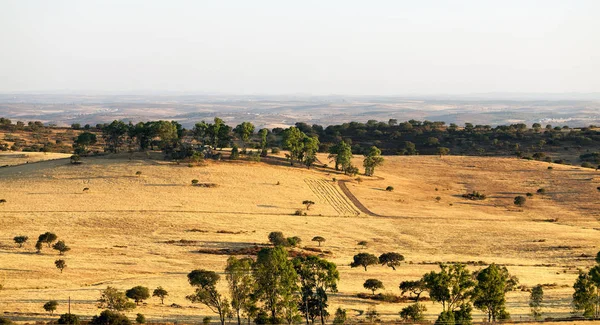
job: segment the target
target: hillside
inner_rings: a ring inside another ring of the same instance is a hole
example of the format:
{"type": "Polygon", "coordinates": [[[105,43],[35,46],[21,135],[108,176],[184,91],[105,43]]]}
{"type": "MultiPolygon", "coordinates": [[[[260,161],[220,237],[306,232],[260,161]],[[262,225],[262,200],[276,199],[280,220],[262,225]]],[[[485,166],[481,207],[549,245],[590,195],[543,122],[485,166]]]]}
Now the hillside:
{"type": "MultiPolygon", "coordinates": [[[[7,201],[0,206],[0,282],[5,288],[0,291],[1,311],[26,321],[50,319],[41,306],[50,299],[59,299],[58,313],[66,312],[66,300],[71,297],[73,313],[89,316],[99,313],[95,302],[108,284],[124,290],[140,284],[152,288],[162,286],[170,292],[163,306],[155,297],[129,314],[142,313],[152,320],[200,322],[204,315],[214,316],[208,309],[185,300],[184,296],[193,292],[185,275],[196,267],[222,272],[227,256],[197,253],[199,249],[245,248],[266,244],[269,231],[280,231],[303,239],[302,246],[317,247],[310,239],[315,236],[325,236],[324,250],[331,251],[325,257],[337,264],[341,274],[338,293],[331,296],[330,311],[340,306],[349,309],[349,316],[355,317],[373,301],[356,298],[357,293],[366,292],[362,285],[367,277],[383,280],[387,292],[397,294],[400,281],[420,278],[425,272],[437,269],[436,262],[451,261],[504,264],[526,287],[547,283],[545,316],[568,316],[573,283],[578,269],[592,265],[593,257],[599,248],[600,172],[590,169],[554,164],[516,159],[449,156],[389,156],[374,178],[361,176],[360,181],[346,177],[330,168],[309,170],[271,163],[208,161],[203,166],[191,167],[156,160],[161,156],[134,155],[85,158],[83,165],[71,165],[67,159],[0,168],[0,198],[7,201]],[[353,255],[360,251],[378,254],[393,250],[402,253],[407,259],[397,271],[379,266],[365,270],[348,267],[353,255]],[[67,267],[62,275],[53,265],[59,254],[46,247],[37,255],[33,246],[38,234],[53,231],[73,249],[66,254],[67,267]],[[334,178],[344,181],[350,191],[369,213],[362,212],[341,190],[334,178]],[[485,193],[488,198],[482,201],[465,200],[461,195],[473,190],[485,193]],[[513,197],[534,192],[523,208],[512,205],[513,197]],[[316,202],[304,216],[295,216],[304,199],[316,202]],[[23,248],[17,248],[11,238],[25,234],[31,239],[23,248]],[[213,187],[192,187],[191,179],[196,179],[213,187]],[[356,244],[363,240],[368,242],[366,249],[356,244]],[[545,195],[535,194],[538,188],[545,188],[545,195]],[[387,186],[394,186],[394,192],[384,191],[387,186]]],[[[516,291],[508,294],[508,309],[515,319],[528,318],[527,292],[516,291]]],[[[397,319],[399,310],[406,304],[379,303],[376,308],[386,320],[397,319]]],[[[426,302],[428,319],[433,320],[439,312],[440,305],[426,302]]],[[[479,321],[483,315],[476,310],[474,320],[479,321]]],[[[472,270],[483,267],[470,265],[472,270]]]]}

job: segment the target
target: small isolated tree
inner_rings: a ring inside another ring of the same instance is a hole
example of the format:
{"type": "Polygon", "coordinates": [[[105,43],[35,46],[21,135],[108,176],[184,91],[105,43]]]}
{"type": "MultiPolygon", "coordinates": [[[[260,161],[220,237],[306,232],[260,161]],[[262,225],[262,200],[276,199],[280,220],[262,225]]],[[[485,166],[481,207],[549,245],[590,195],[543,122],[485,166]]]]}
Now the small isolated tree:
{"type": "Polygon", "coordinates": [[[139,312],[136,316],[136,323],[138,324],[142,324],[146,323],[146,319],[144,315],[140,313],[139,312]]]}
{"type": "Polygon", "coordinates": [[[197,185],[199,182],[199,180],[195,179],[194,178],[191,182],[192,185],[197,185]]]}
{"type": "Polygon", "coordinates": [[[425,305],[417,303],[410,305],[402,309],[399,314],[402,320],[406,322],[420,322],[424,320],[424,312],[428,310],[427,309],[425,305]]]}
{"type": "Polygon", "coordinates": [[[62,274],[63,270],[67,267],[65,260],[61,259],[57,260],[56,259],[55,264],[56,268],[59,269],[62,274]]]}
{"type": "Polygon", "coordinates": [[[445,147],[438,147],[436,151],[437,154],[441,157],[450,153],[450,149],[445,147]]]}
{"type": "Polygon", "coordinates": [[[518,206],[523,206],[526,202],[526,198],[523,196],[518,196],[514,198],[514,204],[518,206]]]}
{"type": "Polygon", "coordinates": [[[44,310],[50,313],[51,314],[53,314],[56,309],[57,309],[58,303],[57,301],[53,300],[46,302],[43,306],[44,310]]]}
{"type": "Polygon", "coordinates": [[[296,247],[300,245],[301,241],[302,241],[300,237],[296,236],[292,236],[294,237],[290,237],[286,238],[287,241],[289,246],[296,247]]]}
{"type": "Polygon", "coordinates": [[[142,173],[141,171],[136,171],[136,174],[135,175],[139,177],[140,175],[141,177],[142,173]]]}
{"type": "Polygon", "coordinates": [[[64,241],[61,241],[63,240],[57,242],[51,247],[54,249],[58,251],[60,255],[64,255],[64,253],[71,250],[71,248],[66,245],[64,241]]]}
{"type": "Polygon", "coordinates": [[[387,186],[385,190],[390,192],[394,191],[394,187],[392,186],[387,186]]]}
{"type": "Polygon", "coordinates": [[[167,295],[168,297],[168,291],[159,286],[158,288],[154,289],[152,296],[154,297],[158,297],[161,301],[161,304],[164,304],[164,300],[167,295]]]}
{"type": "Polygon", "coordinates": [[[120,291],[110,286],[103,290],[100,298],[98,301],[98,305],[100,308],[104,308],[108,309],[112,311],[125,311],[130,310],[135,308],[135,303],[129,301],[127,297],[124,292],[120,291]]]}
{"type": "Polygon", "coordinates": [[[365,289],[370,290],[371,290],[373,295],[375,295],[375,291],[380,289],[384,289],[384,285],[383,284],[380,280],[376,279],[368,279],[364,282],[363,286],[365,289]]]}
{"type": "Polygon", "coordinates": [[[335,313],[333,321],[333,325],[334,324],[338,325],[345,324],[347,319],[347,315],[346,310],[341,308],[339,306],[335,313]]]}
{"type": "Polygon", "coordinates": [[[73,314],[66,313],[61,315],[57,322],[57,324],[68,325],[79,325],[80,322],[79,317],[73,314]]]}
{"type": "Polygon", "coordinates": [[[364,267],[364,270],[367,271],[367,267],[371,265],[375,265],[380,263],[378,257],[372,254],[366,253],[359,253],[353,257],[353,261],[350,266],[354,268],[354,267],[358,267],[360,266],[364,267]]]}
{"type": "Polygon", "coordinates": [[[135,286],[125,292],[126,296],[131,299],[135,301],[136,305],[137,305],[144,300],[148,299],[150,296],[149,290],[147,287],[139,286],[135,286]]]}
{"type": "Polygon", "coordinates": [[[312,241],[318,242],[318,245],[321,246],[321,243],[326,241],[327,240],[323,237],[319,236],[316,236],[312,238],[312,241]]]}
{"type": "Polygon", "coordinates": [[[13,239],[16,244],[18,244],[19,248],[22,248],[24,243],[26,243],[28,239],[28,237],[26,236],[17,236],[13,238],[13,239]]]}
{"type": "Polygon", "coordinates": [[[386,265],[394,270],[396,270],[396,266],[399,266],[402,261],[404,261],[404,256],[398,253],[392,252],[388,252],[390,253],[385,253],[380,255],[379,258],[379,263],[382,265],[386,265]]]}
{"type": "Polygon", "coordinates": [[[284,236],[282,232],[276,231],[278,232],[273,232],[269,233],[268,237],[269,241],[270,242],[275,246],[288,246],[289,244],[286,237],[284,236]]]}
{"type": "Polygon", "coordinates": [[[544,295],[542,286],[538,284],[532,288],[530,296],[529,305],[531,309],[531,313],[535,320],[541,320],[541,314],[542,316],[541,310],[541,306],[543,299],[543,295],[544,295]]]}
{"type": "Polygon", "coordinates": [[[53,242],[57,240],[57,238],[56,234],[49,232],[47,232],[38,236],[38,242],[46,243],[49,248],[53,242]]]}
{"type": "Polygon", "coordinates": [[[301,203],[304,205],[305,205],[307,210],[308,210],[311,208],[309,207],[315,204],[313,201],[309,200],[305,200],[301,203]]]}

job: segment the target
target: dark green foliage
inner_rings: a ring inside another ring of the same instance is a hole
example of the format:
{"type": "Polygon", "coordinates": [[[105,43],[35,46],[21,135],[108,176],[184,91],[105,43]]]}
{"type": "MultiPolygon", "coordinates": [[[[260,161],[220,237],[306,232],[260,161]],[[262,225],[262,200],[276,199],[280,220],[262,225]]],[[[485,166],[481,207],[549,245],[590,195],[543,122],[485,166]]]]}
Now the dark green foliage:
{"type": "Polygon", "coordinates": [[[541,310],[541,306],[543,299],[544,294],[542,285],[537,284],[539,285],[534,286],[532,289],[530,294],[529,305],[531,309],[531,315],[533,316],[535,320],[541,320],[541,314],[542,316],[541,310]]]}
{"type": "Polygon", "coordinates": [[[546,192],[547,191],[543,188],[539,188],[537,191],[538,194],[545,194],[546,192]]]}
{"type": "Polygon", "coordinates": [[[366,253],[359,253],[353,257],[353,261],[350,266],[354,268],[354,267],[358,267],[360,266],[364,267],[364,270],[367,271],[367,267],[371,265],[375,265],[379,264],[379,260],[378,257],[372,254],[366,253]]]}
{"type": "Polygon", "coordinates": [[[450,153],[450,149],[445,147],[438,147],[436,151],[436,154],[440,156],[448,155],[450,153]]]}
{"type": "Polygon", "coordinates": [[[533,193],[528,192],[527,194],[526,192],[526,196],[529,197],[533,197],[533,193]]]}
{"type": "Polygon", "coordinates": [[[373,295],[374,295],[376,290],[383,289],[384,289],[384,285],[383,284],[380,280],[376,279],[368,279],[364,282],[363,286],[365,289],[370,290],[371,290],[373,295]]]}
{"type": "Polygon", "coordinates": [[[596,291],[597,289],[589,274],[584,272],[580,271],[577,279],[573,287],[574,290],[572,303],[575,310],[578,311],[582,311],[585,317],[594,317],[596,309],[596,291]]]}
{"type": "Polygon", "coordinates": [[[232,160],[238,160],[240,155],[238,146],[234,144],[231,151],[230,158],[232,160]]]}
{"type": "Polygon", "coordinates": [[[300,291],[302,295],[302,301],[300,302],[301,310],[304,314],[306,320],[314,322],[316,318],[320,318],[321,324],[325,324],[325,320],[329,313],[327,312],[328,302],[328,292],[337,293],[337,284],[340,278],[335,264],[324,259],[314,256],[309,256],[305,257],[297,257],[292,260],[294,268],[300,280],[300,291]]]}
{"type": "Polygon", "coordinates": [[[288,246],[289,244],[282,232],[270,232],[268,236],[269,242],[276,246],[288,246]]]}
{"type": "Polygon", "coordinates": [[[424,320],[424,312],[428,310],[427,309],[425,305],[417,303],[408,306],[402,309],[399,314],[402,320],[406,322],[419,322],[424,320]]]}
{"type": "Polygon", "coordinates": [[[233,256],[228,258],[225,272],[228,284],[231,301],[231,306],[237,317],[238,325],[241,325],[241,311],[243,311],[250,316],[255,307],[252,294],[255,289],[254,279],[252,277],[252,268],[254,261],[249,258],[245,258],[239,259],[233,256]]]}
{"type": "Polygon", "coordinates": [[[201,303],[208,307],[213,312],[218,314],[221,324],[224,325],[226,316],[229,311],[229,301],[221,295],[216,288],[217,283],[220,277],[216,272],[201,269],[192,271],[188,275],[188,280],[191,286],[197,287],[194,294],[186,296],[187,299],[194,303],[201,303]]]}
{"type": "Polygon", "coordinates": [[[57,238],[56,234],[49,232],[47,232],[38,236],[38,242],[42,243],[46,243],[49,248],[51,244],[51,243],[57,240],[57,238]]]}
{"type": "Polygon", "coordinates": [[[43,306],[44,310],[52,314],[56,309],[58,305],[58,302],[54,300],[53,300],[46,302],[43,306]]]}
{"type": "Polygon", "coordinates": [[[369,150],[365,155],[365,157],[363,161],[363,163],[365,170],[365,175],[368,176],[373,176],[375,171],[375,167],[382,165],[384,161],[384,159],[381,155],[381,150],[379,150],[376,146],[372,146],[369,150]]]}
{"type": "Polygon", "coordinates": [[[26,241],[27,243],[28,237],[26,236],[17,236],[13,238],[14,242],[19,245],[19,248],[23,247],[23,245],[26,241]]]}
{"type": "Polygon", "coordinates": [[[9,319],[4,317],[0,317],[0,325],[11,325],[14,323],[9,319]]]}
{"type": "Polygon", "coordinates": [[[390,253],[385,253],[380,255],[379,258],[379,263],[383,265],[390,267],[394,270],[396,270],[396,267],[399,266],[402,261],[404,261],[404,256],[398,253],[392,252],[388,252],[390,253]]]}
{"type": "Polygon", "coordinates": [[[104,310],[101,314],[97,316],[93,316],[93,317],[89,324],[94,325],[131,325],[131,321],[124,315],[117,312],[112,311],[108,310],[104,310]]]}
{"type": "Polygon", "coordinates": [[[134,300],[137,305],[144,300],[148,299],[150,297],[150,293],[148,288],[146,287],[140,286],[136,286],[126,291],[125,293],[127,297],[134,300]]]}
{"type": "Polygon", "coordinates": [[[52,248],[58,251],[60,255],[65,255],[63,254],[71,250],[71,248],[66,245],[65,242],[61,240],[61,241],[56,242],[53,246],[52,244],[52,248]]]}
{"type": "Polygon", "coordinates": [[[473,302],[475,307],[488,315],[488,321],[496,321],[505,311],[505,293],[514,289],[519,281],[516,278],[510,275],[505,267],[500,267],[495,264],[491,264],[490,266],[476,273],[477,283],[473,292],[473,302]]]}
{"type": "Polygon", "coordinates": [[[304,205],[305,205],[307,210],[308,210],[311,208],[309,207],[315,204],[313,201],[309,200],[305,200],[301,203],[304,205]]]}
{"type": "Polygon", "coordinates": [[[411,292],[411,297],[414,293],[415,297],[415,301],[418,302],[421,294],[427,289],[425,286],[424,282],[421,280],[418,280],[414,281],[402,281],[399,286],[399,288],[403,296],[406,292],[411,292]]]}
{"type": "Polygon", "coordinates": [[[434,324],[435,325],[456,325],[455,320],[454,313],[451,311],[442,311],[436,320],[434,324]]]}
{"type": "Polygon", "coordinates": [[[80,320],[78,316],[73,314],[66,313],[61,315],[57,322],[58,324],[71,325],[78,325],[80,324],[80,320]]]}
{"type": "Polygon", "coordinates": [[[321,243],[326,241],[327,240],[323,237],[320,236],[316,236],[312,238],[312,241],[314,241],[318,242],[318,245],[321,246],[321,243]]]}
{"type": "Polygon", "coordinates": [[[514,204],[518,206],[522,206],[525,205],[526,201],[526,198],[523,196],[518,196],[514,198],[514,204]]]}
{"type": "Polygon", "coordinates": [[[421,280],[432,301],[441,303],[443,310],[452,312],[468,301],[471,295],[472,290],[475,285],[475,281],[473,281],[472,275],[465,265],[457,263],[448,265],[444,264],[440,264],[440,272],[432,272],[425,274],[421,280]]]}
{"type": "Polygon", "coordinates": [[[127,297],[124,292],[120,291],[110,286],[103,290],[101,296],[98,300],[98,306],[101,308],[105,308],[112,311],[125,311],[130,310],[135,308],[135,303],[129,301],[127,297]]]}
{"type": "Polygon", "coordinates": [[[140,313],[139,312],[136,316],[136,323],[138,324],[142,324],[146,323],[146,319],[144,315],[140,313]]]}
{"type": "Polygon", "coordinates": [[[62,274],[63,270],[67,267],[66,261],[62,259],[59,259],[55,261],[55,265],[57,269],[59,269],[62,274]]]}
{"type": "Polygon", "coordinates": [[[338,325],[345,324],[347,319],[347,315],[346,310],[341,308],[339,306],[335,313],[333,321],[333,325],[334,324],[338,325]]]}
{"type": "Polygon", "coordinates": [[[387,186],[385,190],[391,192],[395,189],[394,188],[393,186],[387,186]]]}
{"type": "Polygon", "coordinates": [[[73,145],[74,149],[74,153],[78,155],[84,155],[88,154],[88,147],[97,143],[97,139],[96,134],[95,134],[88,132],[83,132],[76,138],[73,145]]]}
{"type": "Polygon", "coordinates": [[[289,246],[295,247],[300,245],[301,241],[302,241],[300,237],[296,236],[292,237],[290,237],[286,238],[287,241],[289,246]]]}
{"type": "Polygon", "coordinates": [[[463,198],[466,198],[472,200],[484,200],[486,199],[486,195],[477,191],[473,191],[472,193],[467,193],[462,195],[463,198]]]}

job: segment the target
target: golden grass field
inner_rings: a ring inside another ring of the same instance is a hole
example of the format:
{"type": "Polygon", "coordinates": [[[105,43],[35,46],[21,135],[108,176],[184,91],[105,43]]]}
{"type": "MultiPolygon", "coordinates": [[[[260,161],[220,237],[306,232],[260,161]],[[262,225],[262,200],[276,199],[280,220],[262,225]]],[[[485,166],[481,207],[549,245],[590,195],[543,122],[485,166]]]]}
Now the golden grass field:
{"type": "MultiPolygon", "coordinates": [[[[197,249],[243,247],[266,243],[269,231],[283,231],[285,235],[302,237],[304,246],[318,246],[309,239],[320,234],[327,239],[323,248],[332,252],[328,259],[338,264],[341,277],[338,293],[330,296],[330,313],[341,305],[354,318],[374,301],[356,298],[366,278],[377,278],[385,282],[385,292],[400,294],[398,285],[402,280],[418,279],[424,273],[438,268],[436,262],[475,261],[502,263],[525,285],[554,284],[545,288],[545,317],[569,316],[573,282],[578,268],[590,267],[600,246],[600,190],[600,171],[556,164],[548,171],[548,163],[505,158],[410,156],[387,157],[374,178],[361,176],[361,181],[347,183],[350,190],[362,204],[378,216],[360,213],[331,179],[349,179],[330,168],[312,169],[254,162],[210,162],[193,168],[152,159],[140,154],[128,159],[129,155],[85,158],[83,165],[71,165],[67,159],[0,168],[0,198],[8,201],[0,206],[0,283],[5,287],[0,292],[0,312],[24,321],[56,319],[43,311],[42,305],[51,298],[60,302],[57,313],[66,313],[66,300],[71,297],[73,313],[89,317],[100,312],[96,305],[101,289],[112,286],[125,290],[139,284],[153,289],[161,285],[170,292],[163,306],[156,297],[127,314],[143,313],[150,321],[200,322],[204,316],[214,316],[208,309],[185,300],[185,296],[193,292],[185,277],[192,269],[203,268],[221,272],[228,256],[199,254],[197,249]],[[402,252],[407,261],[396,271],[380,266],[370,267],[368,271],[348,267],[353,255],[360,251],[378,254],[390,251],[402,252]],[[47,247],[38,255],[33,247],[38,235],[47,231],[53,231],[73,249],[66,254],[67,267],[62,275],[53,265],[59,254],[47,247]],[[517,208],[512,203],[514,196],[546,188],[546,194],[529,198],[525,207],[517,208]],[[489,198],[483,201],[468,201],[459,195],[473,190],[484,192],[489,198]],[[308,199],[316,201],[306,217],[292,215],[308,199]],[[25,234],[31,239],[24,248],[17,248],[11,238],[25,234]],[[191,179],[218,184],[216,188],[191,187],[191,179]],[[181,239],[198,241],[187,246],[164,243],[181,239]],[[365,249],[356,245],[361,239],[369,243],[365,249]],[[236,234],[222,234],[219,230],[240,232],[236,234]],[[394,186],[394,192],[385,191],[386,186],[394,186]],[[209,232],[189,232],[198,228],[209,232]],[[170,307],[174,302],[184,308],[170,307]]],[[[529,319],[528,292],[515,291],[508,294],[508,310],[516,321],[529,319]]],[[[407,304],[378,303],[377,308],[384,320],[397,320],[399,311],[407,304]]],[[[434,320],[441,308],[438,304],[426,302],[428,320],[434,320]]],[[[480,321],[484,316],[476,311],[474,321],[480,321]]],[[[474,271],[482,266],[468,266],[474,271]]]]}

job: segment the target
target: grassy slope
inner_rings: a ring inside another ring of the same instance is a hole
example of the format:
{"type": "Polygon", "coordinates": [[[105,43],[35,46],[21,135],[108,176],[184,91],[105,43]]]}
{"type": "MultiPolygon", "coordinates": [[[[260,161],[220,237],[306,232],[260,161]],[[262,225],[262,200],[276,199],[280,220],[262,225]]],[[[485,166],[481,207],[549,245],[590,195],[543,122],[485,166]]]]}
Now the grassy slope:
{"type": "MultiPolygon", "coordinates": [[[[163,307],[154,298],[131,314],[141,312],[151,319],[175,319],[197,322],[211,311],[188,302],[183,298],[192,291],[184,276],[195,267],[222,271],[226,257],[194,253],[199,247],[242,247],[265,242],[269,231],[282,230],[287,236],[299,235],[307,246],[316,246],[308,240],[317,234],[326,237],[325,247],[334,253],[328,258],[337,263],[341,273],[340,292],[331,298],[331,307],[365,310],[369,302],[354,298],[366,278],[379,278],[385,283],[387,292],[399,294],[398,282],[415,278],[438,267],[428,262],[449,261],[479,261],[503,263],[528,287],[540,283],[557,283],[555,287],[545,289],[550,312],[565,314],[570,311],[571,286],[578,268],[591,265],[600,242],[597,235],[600,173],[573,167],[557,165],[550,171],[545,163],[499,158],[433,157],[389,157],[376,175],[385,179],[348,184],[350,189],[370,210],[387,217],[340,215],[334,207],[310,189],[305,179],[344,179],[333,171],[316,171],[257,163],[220,162],[192,168],[161,163],[140,158],[99,158],[87,159],[84,165],[72,166],[63,160],[0,169],[0,197],[8,201],[0,207],[0,281],[6,288],[0,292],[1,311],[23,312],[23,319],[43,319],[43,302],[54,298],[62,302],[71,296],[73,313],[91,316],[99,311],[94,304],[101,290],[110,285],[124,290],[135,285],[164,286],[171,293],[163,307]],[[402,252],[409,261],[396,271],[374,266],[367,272],[347,266],[359,249],[356,244],[360,239],[369,241],[366,251],[378,254],[388,251],[402,252]],[[53,266],[58,254],[46,248],[40,256],[32,249],[37,235],[46,231],[54,231],[74,249],[66,255],[68,267],[62,275],[53,266]],[[543,186],[549,193],[529,199],[526,207],[517,210],[511,202],[515,195],[534,191],[543,186]],[[468,190],[484,191],[490,198],[484,201],[466,201],[458,196],[468,190]],[[316,202],[306,217],[291,216],[305,198],[316,202]],[[21,234],[29,235],[30,241],[23,250],[16,248],[11,238],[21,234]],[[193,178],[220,185],[216,188],[197,188],[188,185],[193,178]],[[200,241],[192,246],[176,246],[163,241],[181,239],[200,241]],[[245,231],[240,234],[218,234],[218,230],[245,231]],[[382,191],[388,184],[396,187],[393,193],[382,191]],[[186,231],[194,228],[210,231],[206,233],[186,231]],[[183,309],[168,307],[172,303],[183,305],[183,309]],[[558,223],[540,221],[557,217],[558,223]],[[143,176],[134,176],[139,169],[143,176]]],[[[526,292],[511,292],[508,309],[517,318],[528,313],[526,292]]],[[[396,319],[402,304],[380,304],[377,308],[385,319],[396,319]]],[[[427,303],[428,317],[433,319],[440,309],[436,304],[427,303]]],[[[66,306],[62,303],[57,312],[66,312],[66,306]]]]}

